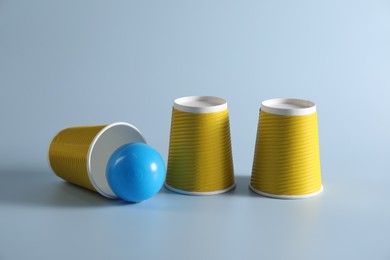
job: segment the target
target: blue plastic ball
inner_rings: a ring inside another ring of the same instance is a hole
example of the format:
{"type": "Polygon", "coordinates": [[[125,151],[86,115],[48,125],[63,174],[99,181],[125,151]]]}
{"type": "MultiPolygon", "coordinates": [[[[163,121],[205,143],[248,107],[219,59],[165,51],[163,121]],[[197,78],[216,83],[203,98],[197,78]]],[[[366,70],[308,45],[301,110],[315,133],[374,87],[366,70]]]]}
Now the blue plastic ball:
{"type": "Polygon", "coordinates": [[[130,143],[122,146],[113,153],[108,161],[106,174],[109,185],[115,194],[122,199],[131,202],[139,202],[148,199],[157,193],[162,188],[166,175],[166,170],[163,159],[157,151],[149,145],[142,143],[130,143]]]}

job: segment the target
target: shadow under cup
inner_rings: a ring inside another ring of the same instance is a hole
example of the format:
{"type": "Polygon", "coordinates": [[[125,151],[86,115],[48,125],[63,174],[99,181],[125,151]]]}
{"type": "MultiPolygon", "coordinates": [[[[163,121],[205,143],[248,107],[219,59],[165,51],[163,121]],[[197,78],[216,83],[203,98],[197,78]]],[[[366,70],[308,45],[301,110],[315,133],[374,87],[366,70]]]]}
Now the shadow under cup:
{"type": "Polygon", "coordinates": [[[227,105],[226,101],[222,98],[206,96],[193,96],[180,98],[175,100],[172,112],[172,118],[167,172],[167,176],[165,186],[169,189],[176,192],[189,195],[209,195],[227,192],[235,186],[231,145],[229,119],[227,105]]]}

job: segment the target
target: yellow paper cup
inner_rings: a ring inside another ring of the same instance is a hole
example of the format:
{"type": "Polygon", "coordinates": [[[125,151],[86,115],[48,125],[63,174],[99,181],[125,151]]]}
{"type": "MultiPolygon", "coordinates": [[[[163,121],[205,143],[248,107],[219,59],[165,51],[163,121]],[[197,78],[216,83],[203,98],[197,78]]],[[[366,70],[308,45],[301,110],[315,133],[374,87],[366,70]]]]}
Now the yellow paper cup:
{"type": "Polygon", "coordinates": [[[189,195],[211,195],[226,192],[233,188],[235,184],[234,177],[230,133],[229,119],[227,106],[227,102],[222,98],[206,96],[192,96],[175,99],[173,107],[168,160],[167,175],[165,186],[169,189],[176,192],[189,195]]]}
{"type": "Polygon", "coordinates": [[[253,191],[262,195],[270,197],[286,199],[294,199],[311,197],[321,193],[323,189],[321,181],[320,159],[318,129],[316,106],[313,102],[296,99],[273,99],[262,102],[259,121],[253,165],[250,187],[253,191]]]}
{"type": "Polygon", "coordinates": [[[108,160],[114,151],[123,145],[128,143],[137,142],[146,143],[145,139],[137,128],[130,124],[122,122],[119,122],[108,125],[88,126],[73,127],[62,130],[55,136],[50,144],[48,153],[50,166],[56,175],[63,179],[72,183],[99,193],[105,197],[114,199],[118,198],[110,187],[106,177],[106,168],[108,160]]]}

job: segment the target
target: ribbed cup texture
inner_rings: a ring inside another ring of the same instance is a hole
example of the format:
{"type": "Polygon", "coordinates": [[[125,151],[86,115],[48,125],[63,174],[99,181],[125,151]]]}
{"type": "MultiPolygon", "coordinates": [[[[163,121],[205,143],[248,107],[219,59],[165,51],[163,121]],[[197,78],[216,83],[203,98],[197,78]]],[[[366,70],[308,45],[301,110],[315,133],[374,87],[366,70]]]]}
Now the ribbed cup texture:
{"type": "Polygon", "coordinates": [[[88,175],[87,164],[87,157],[89,148],[94,138],[106,125],[102,125],[100,126],[96,126],[76,127],[64,129],[55,136],[50,145],[49,152],[49,159],[51,167],[56,174],[58,176],[65,180],[91,190],[96,191],[91,182],[88,175]]]}
{"type": "Polygon", "coordinates": [[[272,114],[260,111],[260,115],[253,166],[251,181],[252,188],[261,192],[278,195],[305,195],[317,192],[321,189],[321,177],[317,117],[317,113],[301,116],[288,116],[272,114]]]}
{"type": "Polygon", "coordinates": [[[212,113],[194,113],[184,112],[173,108],[168,162],[166,184],[175,189],[186,192],[211,192],[222,191],[231,188],[234,184],[234,180],[233,167],[228,110],[212,113]]]}

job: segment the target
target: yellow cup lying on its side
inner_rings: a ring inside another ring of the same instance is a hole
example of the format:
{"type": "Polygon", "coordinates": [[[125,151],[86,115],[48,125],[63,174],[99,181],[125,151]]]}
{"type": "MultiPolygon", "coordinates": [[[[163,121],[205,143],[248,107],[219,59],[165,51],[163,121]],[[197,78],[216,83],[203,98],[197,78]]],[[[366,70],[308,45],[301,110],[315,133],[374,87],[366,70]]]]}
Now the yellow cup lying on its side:
{"type": "Polygon", "coordinates": [[[122,122],[119,122],[108,125],[88,126],[73,127],[62,130],[54,137],[50,144],[49,151],[49,162],[50,166],[57,176],[65,180],[91,190],[97,192],[106,197],[114,199],[118,197],[110,187],[106,177],[106,168],[108,160],[114,151],[125,144],[135,142],[146,143],[144,138],[138,129],[130,124],[122,122]]]}

